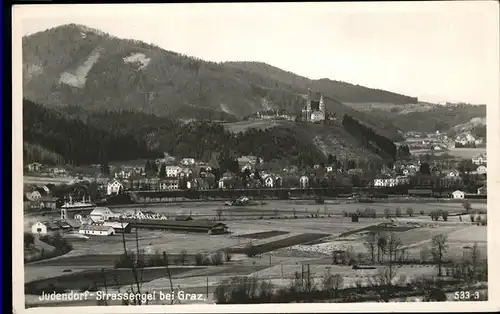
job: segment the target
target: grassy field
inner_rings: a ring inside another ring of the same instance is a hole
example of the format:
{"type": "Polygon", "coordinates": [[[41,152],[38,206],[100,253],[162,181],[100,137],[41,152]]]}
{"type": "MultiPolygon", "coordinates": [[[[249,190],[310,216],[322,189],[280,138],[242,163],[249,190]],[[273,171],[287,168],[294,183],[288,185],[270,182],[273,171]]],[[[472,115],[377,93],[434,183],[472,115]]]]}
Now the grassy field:
{"type": "MultiPolygon", "coordinates": [[[[466,215],[461,222],[458,216],[450,216],[447,221],[430,221],[429,212],[437,209],[446,210],[451,214],[463,211],[461,203],[375,203],[371,204],[345,203],[318,205],[311,201],[270,201],[263,205],[244,207],[228,207],[219,202],[172,204],[152,206],[147,209],[173,216],[190,214],[196,219],[200,217],[211,218],[217,217],[217,210],[225,210],[222,217],[233,233],[228,235],[215,235],[139,230],[139,247],[149,254],[166,251],[173,262],[183,250],[187,250],[188,264],[193,262],[194,253],[208,253],[228,249],[234,253],[232,261],[221,266],[191,267],[175,266],[174,285],[181,285],[182,289],[205,292],[208,286],[210,293],[221,279],[237,275],[253,275],[272,280],[276,285],[288,285],[294,272],[300,269],[300,264],[309,264],[318,281],[326,269],[343,276],[346,288],[367,277],[374,270],[356,270],[351,267],[331,265],[331,250],[352,248],[356,254],[368,252],[365,246],[366,232],[370,231],[393,232],[397,234],[410,259],[419,259],[421,249],[426,246],[430,249],[432,236],[445,233],[448,237],[447,258],[460,258],[466,248],[478,243],[482,256],[486,256],[486,227],[472,225],[466,215]],[[367,208],[374,209],[380,218],[360,218],[359,222],[352,222],[350,218],[343,216],[343,212],[353,212],[367,208]],[[398,206],[404,216],[390,219],[383,218],[386,207],[394,214],[398,206]],[[258,249],[259,256],[248,258],[244,253],[249,243],[258,249]],[[414,217],[408,217],[405,210],[409,207],[413,208],[414,217]],[[294,211],[300,218],[292,219],[294,211]],[[396,224],[396,226],[380,225],[385,223],[396,224]],[[315,218],[309,216],[318,213],[320,217],[315,218]],[[258,214],[264,219],[255,219],[258,214]],[[283,266],[283,279],[281,272],[283,266]]],[[[113,281],[116,274],[120,276],[118,286],[122,287],[131,281],[130,270],[113,270],[114,263],[124,251],[121,235],[107,237],[95,236],[86,241],[73,242],[74,250],[63,256],[48,260],[25,265],[25,282],[35,281],[31,289],[38,290],[52,283],[76,289],[81,289],[99,279],[101,268],[106,268],[106,281],[113,281]],[[63,273],[69,267],[73,273],[63,273]]],[[[163,268],[150,268],[144,276],[147,289],[168,289],[169,282],[163,268]]],[[[437,267],[422,265],[404,265],[396,271],[409,277],[424,274],[435,274],[437,267]]],[[[136,251],[135,234],[126,234],[127,250],[136,251]]],[[[472,202],[472,209],[486,209],[486,204],[472,202]]],[[[115,208],[113,212],[130,211],[135,208],[115,208]]]]}
{"type": "Polygon", "coordinates": [[[265,129],[274,127],[282,125],[290,124],[290,121],[286,121],[276,120],[278,121],[270,120],[252,120],[250,121],[242,121],[231,123],[225,123],[224,126],[228,131],[235,133],[242,132],[252,128],[261,129],[265,129]]]}

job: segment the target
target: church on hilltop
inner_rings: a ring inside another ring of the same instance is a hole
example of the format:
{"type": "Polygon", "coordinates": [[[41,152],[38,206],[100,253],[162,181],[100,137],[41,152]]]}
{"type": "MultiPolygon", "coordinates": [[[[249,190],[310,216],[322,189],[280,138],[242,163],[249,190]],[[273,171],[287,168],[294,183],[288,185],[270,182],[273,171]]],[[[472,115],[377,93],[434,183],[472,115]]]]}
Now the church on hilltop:
{"type": "Polygon", "coordinates": [[[315,92],[313,93],[309,88],[306,100],[306,106],[302,110],[302,121],[313,122],[320,122],[326,120],[326,113],[325,106],[323,98],[323,94],[315,92]]]}

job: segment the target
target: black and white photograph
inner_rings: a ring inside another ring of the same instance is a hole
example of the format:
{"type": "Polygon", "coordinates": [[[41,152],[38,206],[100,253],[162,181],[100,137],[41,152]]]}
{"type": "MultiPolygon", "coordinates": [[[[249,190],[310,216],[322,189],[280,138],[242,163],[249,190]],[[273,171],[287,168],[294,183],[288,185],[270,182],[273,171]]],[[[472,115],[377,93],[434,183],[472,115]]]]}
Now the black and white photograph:
{"type": "Polygon", "coordinates": [[[168,310],[224,311],[239,305],[246,311],[335,311],[414,309],[500,309],[493,297],[493,266],[499,246],[493,235],[495,189],[498,193],[498,158],[499,54],[498,5],[495,1],[436,2],[118,4],[18,5],[13,8],[13,204],[14,270],[15,303],[24,311],[119,307],[139,312],[154,308],[168,310]]]}

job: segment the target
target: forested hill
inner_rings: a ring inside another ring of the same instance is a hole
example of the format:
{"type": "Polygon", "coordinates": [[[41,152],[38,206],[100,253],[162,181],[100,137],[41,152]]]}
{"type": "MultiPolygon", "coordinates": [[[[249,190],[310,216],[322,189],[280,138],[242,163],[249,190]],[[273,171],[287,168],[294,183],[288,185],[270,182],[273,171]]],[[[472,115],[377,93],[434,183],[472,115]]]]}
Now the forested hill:
{"type": "Polygon", "coordinates": [[[81,25],[70,24],[39,32],[23,38],[23,91],[26,98],[46,106],[77,105],[87,109],[132,110],[174,118],[217,119],[233,121],[261,110],[283,108],[295,114],[305,105],[304,95],[308,88],[325,94],[326,109],[340,117],[347,114],[387,137],[395,140],[398,136],[397,130],[391,123],[345,106],[342,102],[354,102],[358,101],[403,103],[414,102],[416,98],[326,79],[312,80],[261,63],[245,62],[216,63],[205,61],[162,49],[156,46],[133,40],[120,39],[81,25]]]}
{"type": "Polygon", "coordinates": [[[55,110],[49,109],[25,99],[23,103],[23,135],[25,163],[35,161],[53,164],[59,163],[84,164],[99,163],[111,160],[128,160],[142,158],[151,158],[158,155],[149,150],[145,141],[131,133],[111,123],[107,128],[103,129],[85,123],[79,119],[70,117],[65,114],[55,110]]]}
{"type": "Polygon", "coordinates": [[[242,155],[258,155],[266,161],[278,161],[284,164],[293,164],[301,166],[309,166],[326,161],[328,155],[374,163],[394,159],[394,148],[392,142],[348,116],[349,123],[329,125],[287,122],[265,129],[252,128],[238,133],[231,132],[220,123],[209,121],[196,121],[185,123],[169,118],[131,111],[95,110],[90,111],[74,106],[55,109],[47,108],[24,99],[24,145],[25,163],[33,162],[87,164],[146,158],[156,158],[166,152],[177,157],[188,157],[216,163],[220,154],[229,158],[235,158],[242,155]]]}

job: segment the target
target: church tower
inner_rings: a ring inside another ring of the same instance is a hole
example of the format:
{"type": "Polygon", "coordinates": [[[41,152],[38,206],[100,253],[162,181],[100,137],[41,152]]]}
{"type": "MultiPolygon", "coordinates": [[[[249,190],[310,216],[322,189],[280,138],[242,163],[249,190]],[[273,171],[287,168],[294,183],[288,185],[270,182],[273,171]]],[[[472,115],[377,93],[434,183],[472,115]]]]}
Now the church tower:
{"type": "Polygon", "coordinates": [[[312,112],[311,105],[311,91],[309,87],[308,89],[307,99],[306,112],[306,120],[309,121],[310,121],[311,117],[311,110],[312,112]]]}
{"type": "Polygon", "coordinates": [[[323,98],[323,94],[321,94],[321,97],[319,103],[319,111],[321,111],[324,115],[325,113],[325,106],[323,98]]]}

